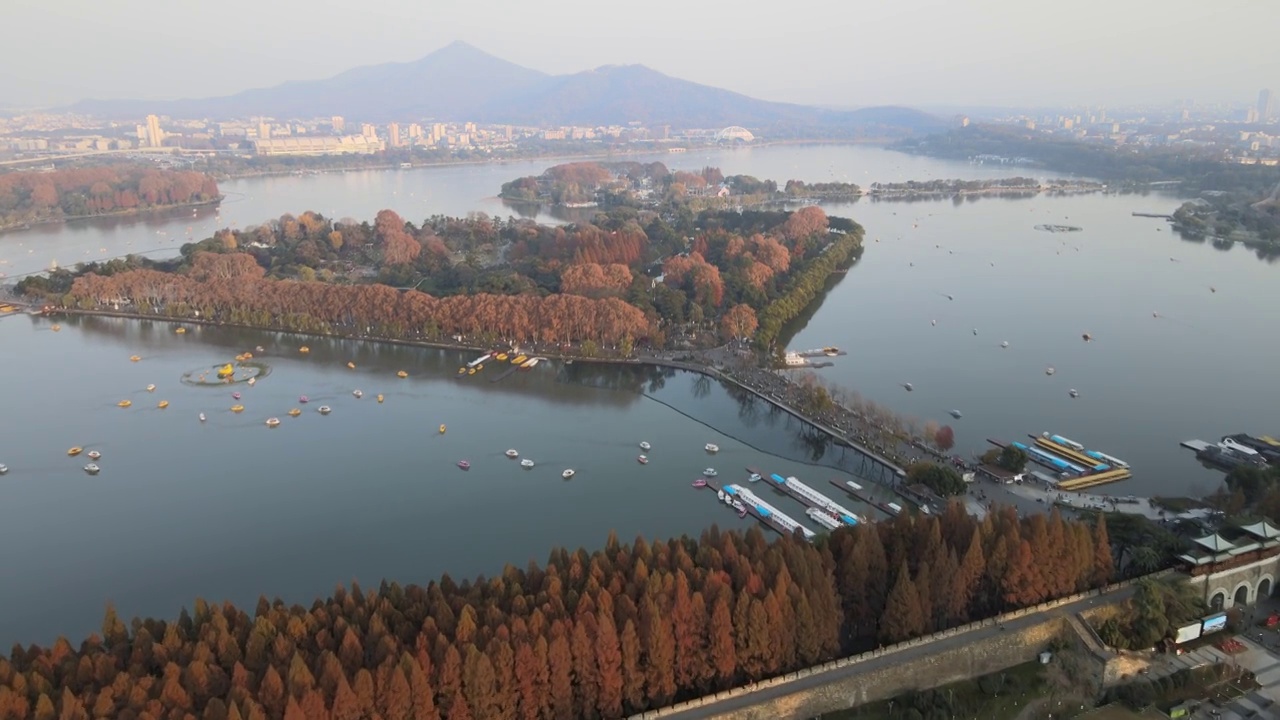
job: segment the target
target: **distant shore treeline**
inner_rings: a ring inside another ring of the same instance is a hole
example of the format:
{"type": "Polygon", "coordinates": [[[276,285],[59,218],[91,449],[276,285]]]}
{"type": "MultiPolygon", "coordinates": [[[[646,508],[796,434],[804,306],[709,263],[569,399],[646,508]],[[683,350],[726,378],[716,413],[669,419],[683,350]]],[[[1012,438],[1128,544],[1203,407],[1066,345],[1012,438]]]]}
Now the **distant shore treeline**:
{"type": "Polygon", "coordinates": [[[196,172],[122,166],[65,169],[49,171],[28,171],[0,174],[0,229],[75,218],[99,216],[209,202],[219,199],[218,186],[212,177],[196,172]]]}
{"type": "Polygon", "coordinates": [[[77,718],[241,720],[572,720],[609,720],[820,663],[879,643],[890,643],[1107,583],[1114,571],[1105,525],[1063,520],[1056,512],[1021,519],[1008,507],[979,522],[954,503],[941,517],[913,517],[838,531],[815,544],[784,537],[769,543],[758,528],[743,534],[709,529],[701,538],[622,544],[612,537],[601,551],[554,549],[545,565],[509,566],[494,577],[459,583],[446,576],[423,587],[383,582],[375,592],[354,586],[306,606],[261,598],[251,614],[228,603],[216,606],[199,599],[175,621],[148,619],[126,623],[109,607],[101,631],[75,646],[61,638],[49,648],[15,646],[9,658],[0,660],[0,718],[77,718]]]}

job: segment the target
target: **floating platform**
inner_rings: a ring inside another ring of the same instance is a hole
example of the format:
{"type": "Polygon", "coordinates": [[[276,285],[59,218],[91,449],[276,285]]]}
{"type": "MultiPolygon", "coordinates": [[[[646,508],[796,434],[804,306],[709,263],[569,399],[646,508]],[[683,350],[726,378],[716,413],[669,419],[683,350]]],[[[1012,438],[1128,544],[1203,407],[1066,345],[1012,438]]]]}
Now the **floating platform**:
{"type": "Polygon", "coordinates": [[[1126,468],[1116,468],[1108,471],[1090,474],[1058,482],[1057,489],[1071,491],[1080,490],[1100,485],[1129,479],[1133,474],[1126,468]]]}
{"type": "Polygon", "coordinates": [[[1038,436],[1030,435],[1034,442],[1039,448],[1081,467],[1081,471],[1089,471],[1100,472],[1111,469],[1111,465],[1094,458],[1063,444],[1038,436]]]}
{"type": "Polygon", "coordinates": [[[1060,474],[1074,475],[1055,482],[1058,489],[1068,491],[1076,491],[1132,478],[1132,474],[1127,464],[1103,453],[1076,450],[1075,446],[1084,447],[1080,444],[1059,436],[1047,436],[1029,435],[1034,441],[1034,447],[1019,442],[1007,443],[988,438],[989,443],[1002,449],[1009,444],[1027,453],[1029,459],[1060,474]]]}
{"type": "Polygon", "coordinates": [[[1188,440],[1180,442],[1180,446],[1192,450],[1196,452],[1200,452],[1214,445],[1214,443],[1210,443],[1200,440],[1188,440]]]}
{"type": "Polygon", "coordinates": [[[834,502],[829,498],[793,477],[784,478],[777,474],[772,474],[768,478],[772,486],[785,493],[809,508],[814,508],[832,515],[844,525],[855,526],[860,522],[856,514],[834,502]]]}
{"type": "Polygon", "coordinates": [[[788,535],[799,529],[807,540],[811,540],[816,537],[816,533],[778,510],[757,496],[748,489],[736,484],[731,484],[723,487],[723,491],[728,495],[739,499],[747,509],[748,513],[755,516],[764,523],[781,534],[788,535]]]}

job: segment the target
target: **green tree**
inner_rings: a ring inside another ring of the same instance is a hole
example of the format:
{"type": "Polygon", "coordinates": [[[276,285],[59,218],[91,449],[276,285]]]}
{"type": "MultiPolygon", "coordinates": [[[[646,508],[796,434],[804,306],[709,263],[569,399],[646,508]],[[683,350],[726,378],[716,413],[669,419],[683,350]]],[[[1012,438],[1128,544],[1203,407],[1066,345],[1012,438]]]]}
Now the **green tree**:
{"type": "Polygon", "coordinates": [[[995,464],[1002,468],[1011,472],[1018,473],[1023,471],[1029,459],[1027,453],[1011,444],[1009,444],[999,451],[998,455],[995,460],[995,464]]]}
{"type": "Polygon", "coordinates": [[[966,484],[960,474],[953,468],[929,462],[916,462],[909,467],[907,478],[910,483],[924,485],[936,493],[945,497],[963,494],[966,489],[966,484]]]}

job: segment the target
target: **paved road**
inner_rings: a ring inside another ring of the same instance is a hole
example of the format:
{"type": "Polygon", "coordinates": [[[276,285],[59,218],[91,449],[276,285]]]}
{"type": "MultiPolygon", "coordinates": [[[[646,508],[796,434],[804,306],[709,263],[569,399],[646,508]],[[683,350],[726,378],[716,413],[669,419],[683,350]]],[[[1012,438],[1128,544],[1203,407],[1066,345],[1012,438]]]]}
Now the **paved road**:
{"type": "Polygon", "coordinates": [[[1086,598],[1044,613],[1024,616],[1004,623],[1005,631],[998,626],[983,627],[928,644],[912,647],[855,664],[799,679],[782,685],[762,689],[756,692],[664,716],[662,720],[701,720],[738,711],[803,690],[821,686],[869,672],[900,664],[1010,631],[1021,629],[1043,622],[1046,618],[1079,612],[1095,606],[1120,602],[1132,596],[1134,586],[1128,586],[1100,596],[1086,598]]]}

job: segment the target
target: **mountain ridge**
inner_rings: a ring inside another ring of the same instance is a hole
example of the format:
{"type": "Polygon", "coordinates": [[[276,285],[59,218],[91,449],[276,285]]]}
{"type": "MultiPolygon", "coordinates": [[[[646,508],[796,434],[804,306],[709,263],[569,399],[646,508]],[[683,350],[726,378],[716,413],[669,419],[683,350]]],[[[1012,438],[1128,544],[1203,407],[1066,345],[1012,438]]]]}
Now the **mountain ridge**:
{"type": "Polygon", "coordinates": [[[608,64],[571,74],[553,75],[513,63],[458,40],[414,61],[358,66],[324,79],[293,81],[218,97],[158,101],[85,99],[66,109],[113,119],[137,118],[151,113],[186,118],[274,117],[284,119],[337,115],[366,122],[419,119],[545,126],[581,124],[616,125],[637,122],[685,127],[824,128],[884,126],[908,130],[933,130],[942,126],[940,119],[905,107],[889,112],[877,107],[845,111],[757,99],[744,94],[676,78],[639,64],[608,64]]]}

